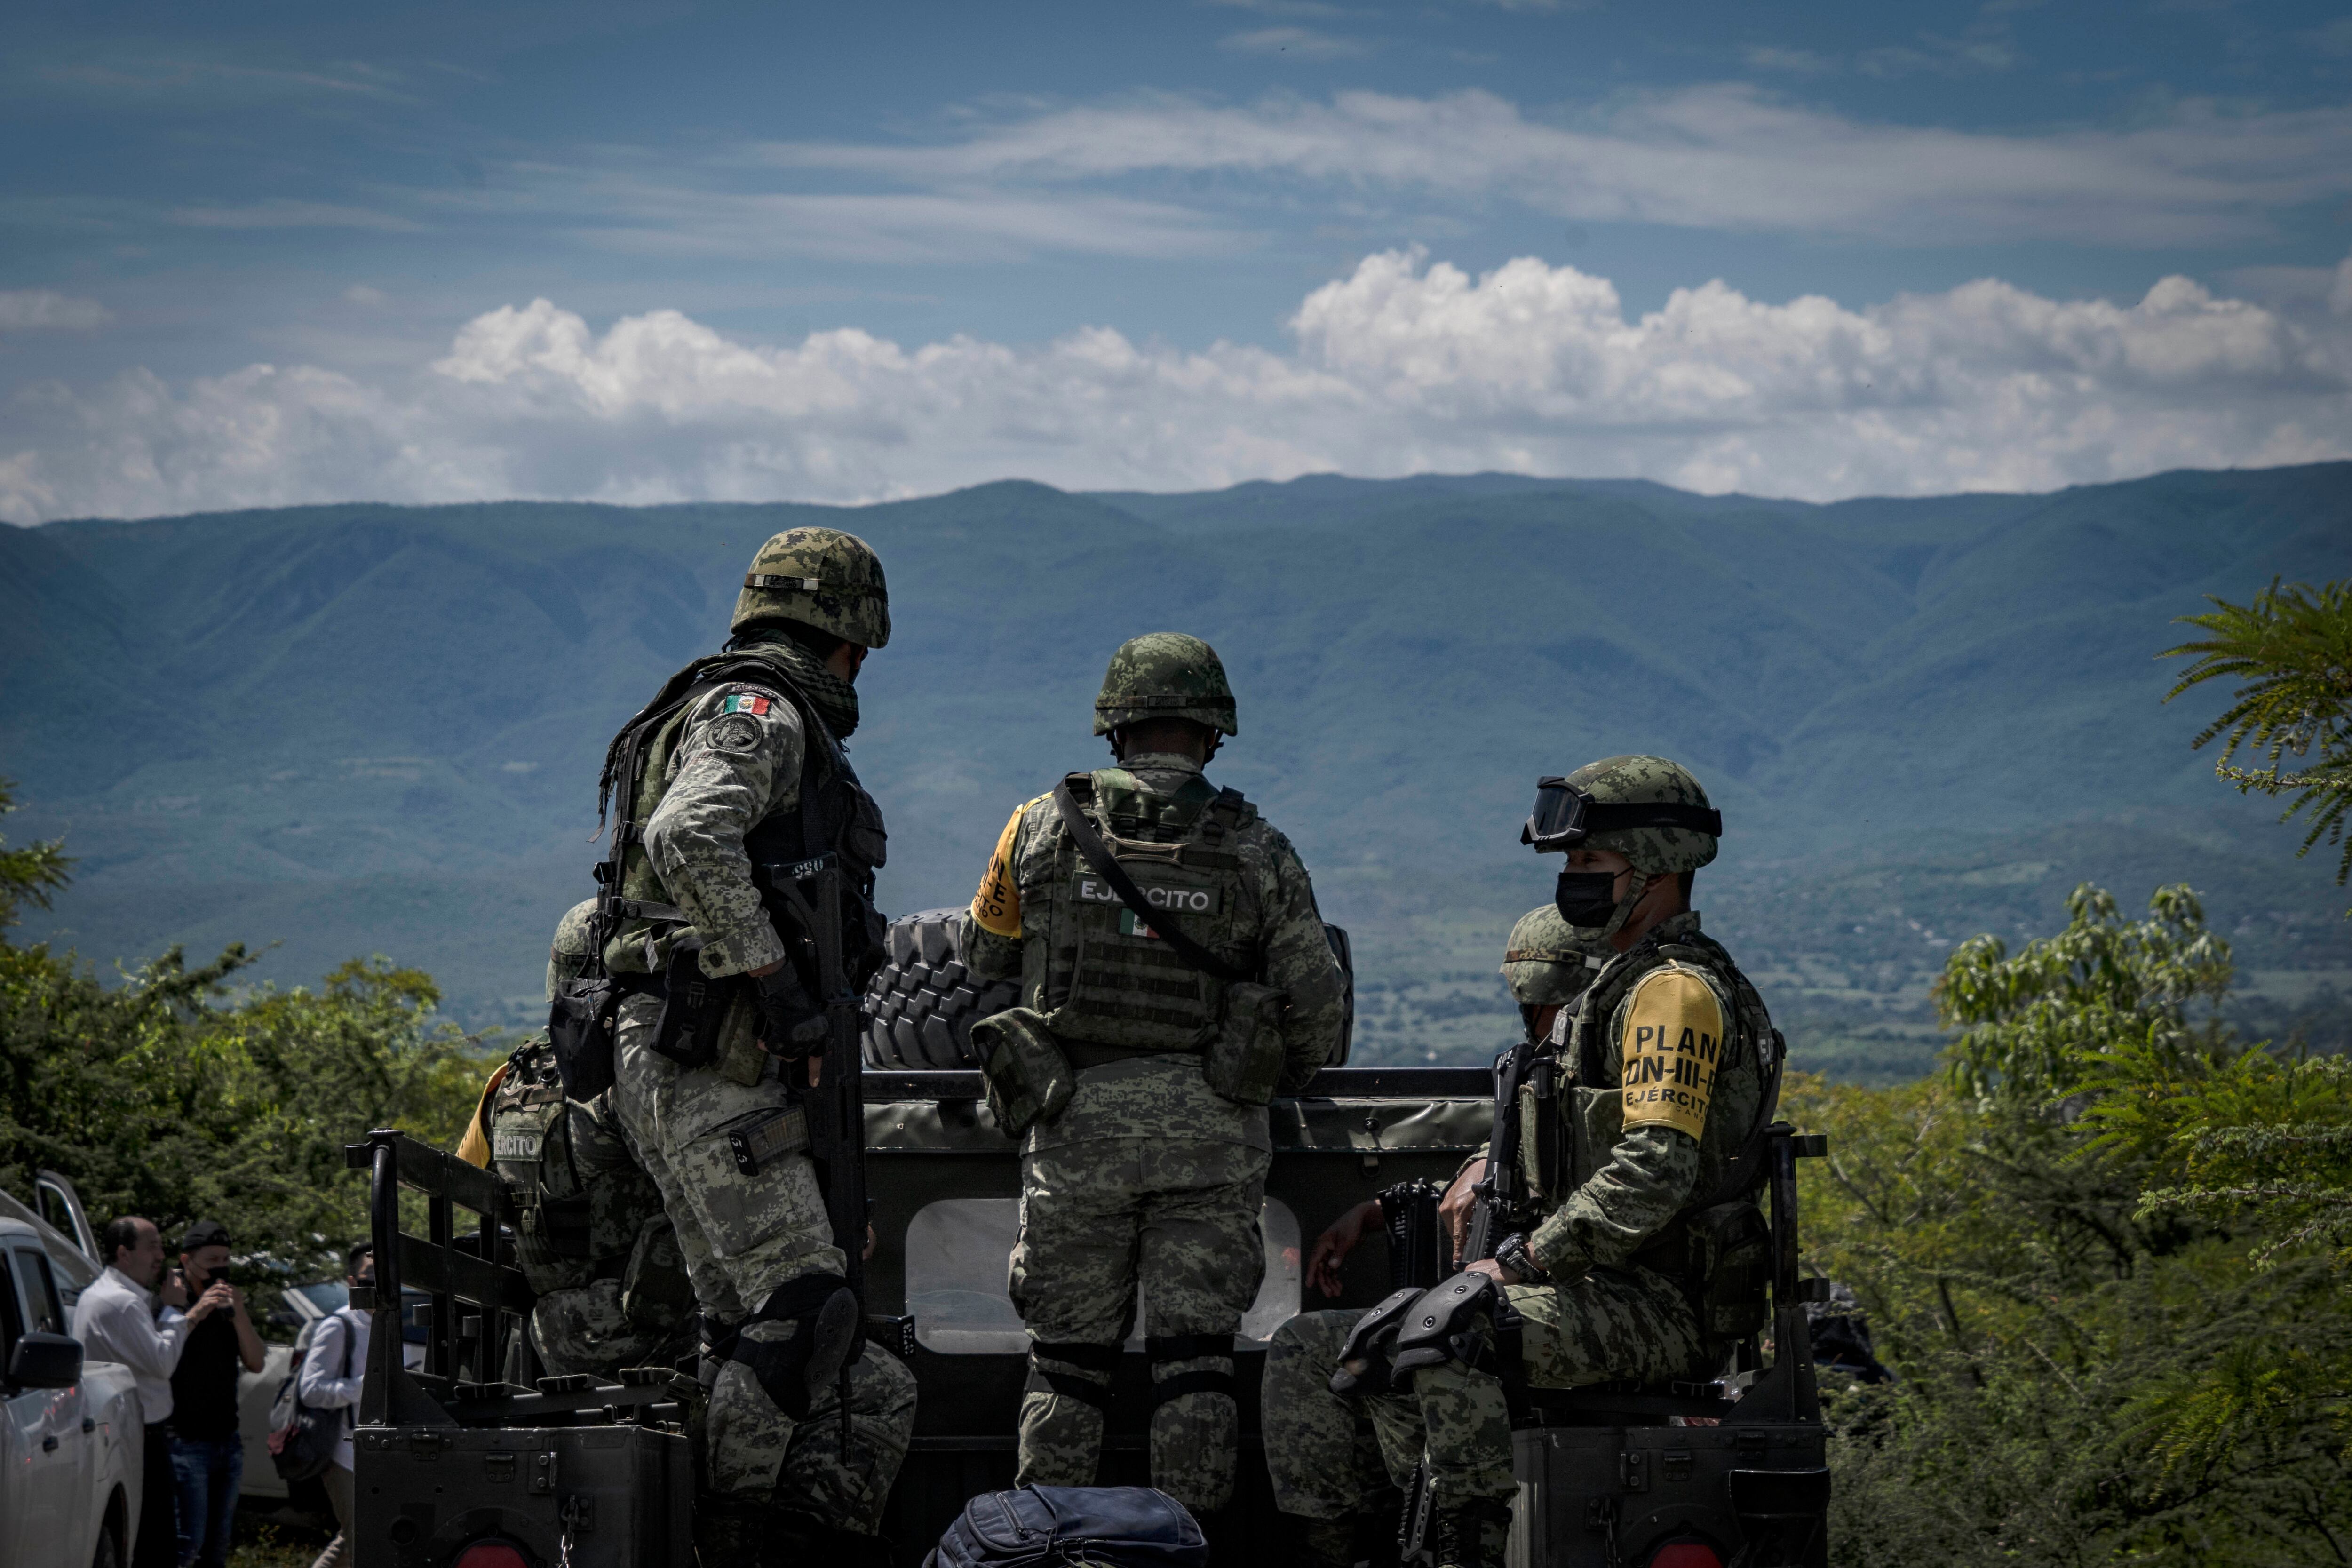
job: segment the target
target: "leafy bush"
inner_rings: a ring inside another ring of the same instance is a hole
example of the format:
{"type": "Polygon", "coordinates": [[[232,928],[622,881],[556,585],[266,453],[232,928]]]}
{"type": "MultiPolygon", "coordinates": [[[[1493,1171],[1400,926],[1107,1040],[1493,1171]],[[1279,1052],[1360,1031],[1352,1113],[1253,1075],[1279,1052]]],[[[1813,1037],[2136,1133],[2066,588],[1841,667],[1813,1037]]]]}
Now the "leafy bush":
{"type": "Polygon", "coordinates": [[[2126,922],[2104,891],[2084,887],[2071,899],[2068,927],[2012,954],[1987,937],[1955,951],[1937,994],[1945,1023],[1958,1028],[1945,1078],[1886,1091],[1796,1082],[1789,1109],[1799,1123],[1830,1133],[1831,1158],[1806,1174],[1811,1263],[1855,1289],[1895,1384],[1832,1389],[1835,1561],[1857,1564],[2299,1563],[2340,1560],[2352,1537],[2352,1479],[2345,1424],[2352,1381],[2352,1315],[2343,1268],[2346,1155],[2352,1140],[2352,1077],[2342,1061],[2240,1042],[2212,1015],[2230,987],[2229,954],[2185,887],[2158,890],[2146,920],[2126,922]]]}

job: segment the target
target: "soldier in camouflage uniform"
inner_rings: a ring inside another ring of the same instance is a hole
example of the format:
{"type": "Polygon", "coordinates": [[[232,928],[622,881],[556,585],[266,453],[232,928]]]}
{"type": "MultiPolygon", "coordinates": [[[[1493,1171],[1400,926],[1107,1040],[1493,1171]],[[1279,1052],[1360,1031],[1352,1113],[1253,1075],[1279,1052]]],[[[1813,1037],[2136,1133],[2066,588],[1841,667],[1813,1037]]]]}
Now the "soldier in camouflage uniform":
{"type": "Polygon", "coordinates": [[[1210,785],[1202,767],[1237,726],[1234,701],[1215,652],[1194,637],[1163,633],[1134,638],[1114,655],[1096,707],[1094,732],[1108,735],[1118,765],[1066,777],[1062,789],[1156,912],[1235,979],[1198,966],[1133,912],[1082,854],[1053,794],[1026,803],[1007,822],[961,931],[962,952],[975,977],[1021,977],[1023,1005],[975,1027],[1001,1108],[1025,1093],[1035,1115],[1024,1132],[1022,1222],[1009,1287],[1032,1338],[1032,1372],[1020,1413],[1019,1482],[1084,1487],[1095,1483],[1111,1377],[1144,1290],[1155,1399],[1150,1426],[1151,1482],[1199,1513],[1213,1514],[1229,1500],[1238,1441],[1231,1344],[1265,1271],[1259,1218],[1270,1153],[1266,1100],[1301,1089],[1338,1047],[1343,984],[1305,869],[1287,840],[1236,793],[1210,785]]]}
{"type": "MultiPolygon", "coordinates": [[[[459,1154],[497,1169],[515,1195],[517,1263],[538,1299],[529,1324],[531,1344],[548,1373],[589,1373],[614,1379],[622,1367],[672,1363],[693,1348],[695,1296],[676,1237],[655,1188],[632,1154],[613,1113],[609,1090],[585,1104],[567,1100],[545,1032],[529,1038],[493,1073],[459,1154]]],[[[556,931],[548,971],[549,996],[581,971],[590,955],[593,898],[570,910],[556,931]]]]}
{"type": "MultiPolygon", "coordinates": [[[[1368,1413],[1332,1391],[1329,1381],[1363,1310],[1302,1312],[1281,1324],[1272,1337],[1261,1391],[1264,1450],[1278,1510],[1298,1521],[1300,1542],[1310,1568],[1344,1568],[1357,1561],[1358,1521],[1406,1485],[1421,1459],[1423,1436],[1416,1414],[1390,1402],[1373,1402],[1368,1413]]],[[[1570,927],[1549,902],[1520,918],[1510,933],[1500,972],[1521,1014],[1528,1039],[1544,1039],[1562,1006],[1574,1001],[1613,952],[1605,941],[1570,927]]],[[[1312,1248],[1306,1276],[1329,1297],[1339,1295],[1339,1267],[1379,1215],[1379,1201],[1370,1200],[1333,1224],[1312,1248]]]]}
{"type": "Polygon", "coordinates": [[[613,1102],[620,1124],[663,1196],[694,1275],[703,1319],[708,1426],[696,1533],[706,1560],[775,1563],[838,1533],[826,1552],[867,1552],[911,1432],[916,1391],[910,1373],[884,1349],[866,1344],[808,1147],[805,1095],[825,1036],[823,1014],[771,912],[806,866],[832,856],[856,886],[843,923],[852,957],[871,950],[881,929],[870,895],[886,848],[880,813],[859,784],[842,744],[859,722],[856,674],[889,634],[887,589],[878,561],[860,539],[831,529],[798,528],[773,537],[758,552],[737,600],[727,649],[682,669],[614,740],[603,784],[625,803],[625,857],[604,964],[629,993],[617,1016],[613,1102]],[[845,1457],[837,1432],[838,1368],[850,1363],[854,1442],[845,1457]]]}
{"type": "MultiPolygon", "coordinates": [[[[1554,902],[1569,923],[1607,940],[1615,955],[1556,1021],[1550,1037],[1568,1085],[1557,1099],[1566,1165],[1544,1192],[1530,1143],[1525,1171],[1540,1219],[1528,1232],[1507,1236],[1471,1270],[1496,1282],[1523,1318],[1523,1372],[1529,1385],[1554,1389],[1625,1378],[1645,1384],[1715,1376],[1727,1341],[1701,1313],[1710,1281],[1690,1275],[1692,1222],[1749,1192],[1759,1172],[1739,1159],[1772,1108],[1782,1049],[1761,999],[1723,948],[1703,933],[1689,900],[1695,872],[1714,859],[1721,824],[1696,779],[1665,758],[1621,755],[1543,784],[1524,838],[1538,849],[1568,855],[1554,902]]],[[[1500,1563],[1515,1489],[1505,1392],[1496,1374],[1449,1359],[1399,1375],[1408,1386],[1372,1402],[1421,1425],[1436,1510],[1436,1562],[1444,1568],[1494,1568],[1500,1563]]],[[[1447,1199],[1453,1216],[1465,1215],[1484,1159],[1465,1169],[1447,1199]]]]}

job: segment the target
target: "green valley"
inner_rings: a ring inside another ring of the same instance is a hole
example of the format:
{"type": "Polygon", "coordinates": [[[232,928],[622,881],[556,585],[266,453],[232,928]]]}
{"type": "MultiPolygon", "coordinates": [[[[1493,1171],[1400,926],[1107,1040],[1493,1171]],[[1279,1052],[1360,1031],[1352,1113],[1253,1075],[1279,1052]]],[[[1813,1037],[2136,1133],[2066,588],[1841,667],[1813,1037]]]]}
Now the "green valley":
{"type": "Polygon", "coordinates": [[[50,939],[103,964],[179,942],[202,958],[229,941],[276,944],[253,973],[293,985],[371,952],[432,972],[468,1027],[528,1023],[552,923],[589,886],[596,765],[608,735],[672,668],[719,642],[744,561],[775,530],[818,520],[866,537],[889,570],[897,637],[867,667],[855,760],[891,816],[890,910],[962,902],[1007,809],[1103,752],[1087,731],[1091,695],[1110,648],[1140,629],[1191,629],[1219,647],[1240,694],[1243,731],[1214,768],[1293,836],[1315,872],[1327,915],[1355,931],[1363,1004],[1359,1060],[1474,1059],[1510,1026],[1494,965],[1510,920],[1548,896],[1554,869],[1516,844],[1534,777],[1613,752],[1663,751],[1694,766],[1728,820],[1722,860],[1701,876],[1699,905],[1762,984],[1805,1064],[1864,1082],[1916,1077],[1940,1041],[1924,990],[1957,940],[2051,929],[2076,881],[2096,879],[2135,906],[2158,882],[2188,881],[2238,951],[2258,1029],[2339,1040],[2352,972],[2331,861],[2298,861],[2272,806],[2234,796],[2189,746],[2211,703],[2164,704],[2173,618],[2270,582],[2340,575],[2352,547],[2352,464],[2187,473],[2059,492],[1811,504],[1685,494],[1646,484],[1478,477],[1371,482],[1324,477],[1188,496],[1075,495],[1014,481],[875,507],[513,503],[416,508],[362,504],[0,531],[0,772],[19,781],[11,840],[63,836],[79,865],[54,912],[30,911],[19,940],[50,939]]]}

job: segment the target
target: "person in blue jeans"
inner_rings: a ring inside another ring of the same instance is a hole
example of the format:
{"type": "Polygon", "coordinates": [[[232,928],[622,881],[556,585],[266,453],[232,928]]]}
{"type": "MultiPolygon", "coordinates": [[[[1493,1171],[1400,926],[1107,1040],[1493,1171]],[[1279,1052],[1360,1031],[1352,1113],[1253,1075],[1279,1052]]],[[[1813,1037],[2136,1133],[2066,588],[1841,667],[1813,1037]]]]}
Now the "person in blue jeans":
{"type": "Polygon", "coordinates": [[[232,1243],[226,1227],[215,1220],[198,1220],[184,1233],[178,1264],[193,1300],[215,1283],[228,1290],[228,1304],[193,1326],[173,1375],[172,1464],[176,1488],[177,1568],[225,1568],[240,1488],[243,1458],[238,1405],[238,1369],[260,1373],[265,1351],[241,1294],[226,1279],[232,1243]]]}

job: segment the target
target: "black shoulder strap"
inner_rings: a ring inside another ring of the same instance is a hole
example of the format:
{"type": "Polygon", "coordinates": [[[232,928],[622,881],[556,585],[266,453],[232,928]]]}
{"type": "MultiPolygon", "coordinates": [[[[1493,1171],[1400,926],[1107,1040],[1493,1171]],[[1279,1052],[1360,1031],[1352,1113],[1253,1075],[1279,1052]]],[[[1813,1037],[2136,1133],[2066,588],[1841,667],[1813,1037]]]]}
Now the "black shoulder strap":
{"type": "Polygon", "coordinates": [[[650,915],[681,918],[674,908],[621,900],[627,849],[635,838],[636,752],[647,736],[664,721],[720,687],[737,683],[772,686],[782,691],[801,720],[804,743],[797,823],[803,858],[821,856],[824,847],[809,848],[809,841],[821,835],[808,805],[827,767],[846,767],[837,743],[815,715],[805,695],[782,668],[751,653],[729,653],[701,658],[672,677],[658,694],[624,725],[609,745],[599,790],[600,826],[610,805],[619,816],[605,858],[596,872],[602,890],[588,976],[604,976],[604,946],[626,920],[650,915]]]}
{"type": "Polygon", "coordinates": [[[1254,975],[1218,958],[1178,928],[1168,911],[1152,910],[1138,887],[1112,856],[1076,801],[1066,780],[1057,785],[1052,795],[1062,821],[1090,868],[1110,884],[1126,908],[1192,967],[1227,982],[1250,982],[1254,975]]]}
{"type": "Polygon", "coordinates": [[[1611,960],[1578,998],[1580,1037],[1576,1042],[1576,1059],[1571,1065],[1580,1085],[1597,1087],[1606,1076],[1607,1035],[1615,1009],[1633,983],[1656,967],[1661,939],[1654,930],[1629,950],[1611,960]]]}

